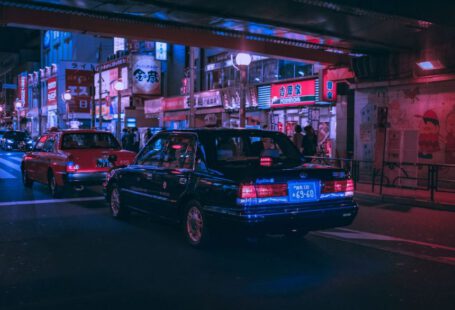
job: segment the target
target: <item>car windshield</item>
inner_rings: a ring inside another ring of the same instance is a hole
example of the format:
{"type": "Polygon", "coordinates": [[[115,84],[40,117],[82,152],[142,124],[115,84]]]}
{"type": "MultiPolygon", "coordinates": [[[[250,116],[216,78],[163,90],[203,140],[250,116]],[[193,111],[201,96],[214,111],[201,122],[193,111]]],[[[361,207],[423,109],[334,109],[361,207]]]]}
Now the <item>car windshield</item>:
{"type": "Polygon", "coordinates": [[[4,138],[11,139],[19,140],[23,140],[27,138],[27,134],[25,132],[15,131],[9,131],[4,134],[4,138]]]}
{"type": "Polygon", "coordinates": [[[78,149],[101,148],[110,148],[119,149],[120,145],[112,134],[108,133],[67,133],[63,135],[62,146],[62,150],[71,149],[78,149]]]}
{"type": "Polygon", "coordinates": [[[301,164],[301,158],[300,154],[288,137],[281,133],[262,131],[240,131],[238,132],[216,132],[201,139],[206,154],[207,164],[215,169],[228,166],[243,167],[259,165],[262,158],[269,158],[270,162],[266,166],[296,166],[301,164]]]}

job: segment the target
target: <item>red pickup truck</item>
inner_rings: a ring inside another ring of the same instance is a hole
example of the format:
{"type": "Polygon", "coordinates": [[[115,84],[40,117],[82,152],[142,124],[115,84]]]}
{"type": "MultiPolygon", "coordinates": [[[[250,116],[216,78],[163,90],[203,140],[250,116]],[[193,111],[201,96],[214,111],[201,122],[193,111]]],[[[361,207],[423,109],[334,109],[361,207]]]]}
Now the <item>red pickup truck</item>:
{"type": "Polygon", "coordinates": [[[30,188],[35,181],[48,185],[50,193],[55,197],[60,196],[68,187],[77,190],[81,190],[88,185],[101,185],[106,180],[107,174],[113,167],[126,166],[133,162],[136,154],[130,151],[122,150],[120,145],[116,138],[109,132],[93,130],[63,130],[50,132],[40,137],[32,150],[24,155],[21,166],[23,185],[30,188]]]}

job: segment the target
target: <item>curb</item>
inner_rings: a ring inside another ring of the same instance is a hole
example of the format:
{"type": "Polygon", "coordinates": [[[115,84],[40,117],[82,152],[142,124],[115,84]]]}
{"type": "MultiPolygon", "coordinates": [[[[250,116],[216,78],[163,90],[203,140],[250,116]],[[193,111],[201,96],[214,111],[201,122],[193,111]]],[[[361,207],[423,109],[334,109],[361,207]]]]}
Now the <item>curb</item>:
{"type": "Polygon", "coordinates": [[[394,196],[382,195],[370,193],[355,193],[354,197],[360,199],[378,202],[393,203],[400,203],[407,204],[413,206],[426,208],[438,210],[451,211],[455,211],[455,204],[451,204],[443,202],[432,202],[428,200],[418,200],[410,198],[400,197],[394,196]]]}

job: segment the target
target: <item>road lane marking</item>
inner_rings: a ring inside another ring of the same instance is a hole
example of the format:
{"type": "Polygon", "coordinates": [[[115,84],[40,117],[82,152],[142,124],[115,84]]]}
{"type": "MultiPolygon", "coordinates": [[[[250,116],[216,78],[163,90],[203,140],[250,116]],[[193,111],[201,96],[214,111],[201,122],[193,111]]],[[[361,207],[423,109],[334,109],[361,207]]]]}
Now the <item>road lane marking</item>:
{"type": "Polygon", "coordinates": [[[393,246],[394,242],[403,242],[416,245],[428,247],[433,249],[444,250],[454,252],[455,248],[448,246],[413,240],[400,238],[384,235],[342,228],[338,228],[332,231],[315,231],[311,233],[314,235],[320,237],[332,239],[366,247],[382,250],[387,252],[394,253],[411,257],[455,266],[455,253],[454,256],[441,256],[435,255],[433,256],[414,252],[410,250],[404,250],[399,247],[393,246]],[[392,241],[389,243],[379,243],[381,244],[374,243],[374,241],[392,241]],[[368,243],[365,241],[373,241],[372,243],[368,243]]]}
{"type": "Polygon", "coordinates": [[[357,234],[361,235],[359,239],[380,240],[387,240],[391,241],[404,242],[418,245],[430,247],[436,249],[441,249],[445,250],[454,251],[455,253],[455,248],[453,247],[437,244],[409,239],[407,239],[396,237],[385,235],[366,232],[360,231],[344,228],[338,228],[338,230],[340,230],[348,232],[353,234],[357,234]]]}
{"type": "Polygon", "coordinates": [[[4,159],[0,158],[0,163],[13,169],[17,171],[21,171],[20,166],[21,165],[16,164],[4,159]]]}
{"type": "Polygon", "coordinates": [[[15,176],[0,168],[0,179],[13,179],[17,178],[15,176]]]}
{"type": "Polygon", "coordinates": [[[99,196],[95,197],[76,198],[62,199],[56,199],[36,200],[24,201],[4,202],[0,202],[0,207],[8,206],[25,205],[47,204],[54,203],[78,202],[96,201],[100,201],[106,199],[102,196],[99,196]]]}
{"type": "Polygon", "coordinates": [[[20,163],[22,162],[22,157],[18,158],[20,157],[9,157],[9,159],[17,162],[20,163]]]}

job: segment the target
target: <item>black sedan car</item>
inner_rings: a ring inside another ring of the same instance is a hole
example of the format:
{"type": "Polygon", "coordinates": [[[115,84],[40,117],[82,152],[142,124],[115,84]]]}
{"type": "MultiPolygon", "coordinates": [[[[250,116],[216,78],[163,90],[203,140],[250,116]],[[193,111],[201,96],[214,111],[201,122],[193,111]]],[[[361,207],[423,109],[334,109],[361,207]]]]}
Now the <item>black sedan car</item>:
{"type": "Polygon", "coordinates": [[[0,145],[2,149],[6,150],[10,150],[27,151],[32,149],[33,141],[28,135],[27,132],[10,130],[11,131],[6,131],[3,135],[0,141],[0,145]]]}
{"type": "Polygon", "coordinates": [[[174,219],[182,223],[184,235],[192,246],[202,246],[208,242],[215,230],[251,234],[281,233],[291,237],[302,236],[309,231],[348,225],[353,221],[357,213],[357,206],[353,199],[353,183],[341,169],[304,164],[297,149],[287,136],[278,132],[244,129],[190,129],[178,131],[163,131],[155,135],[140,152],[131,166],[111,171],[106,182],[106,196],[114,218],[126,218],[132,210],[174,219]]]}

